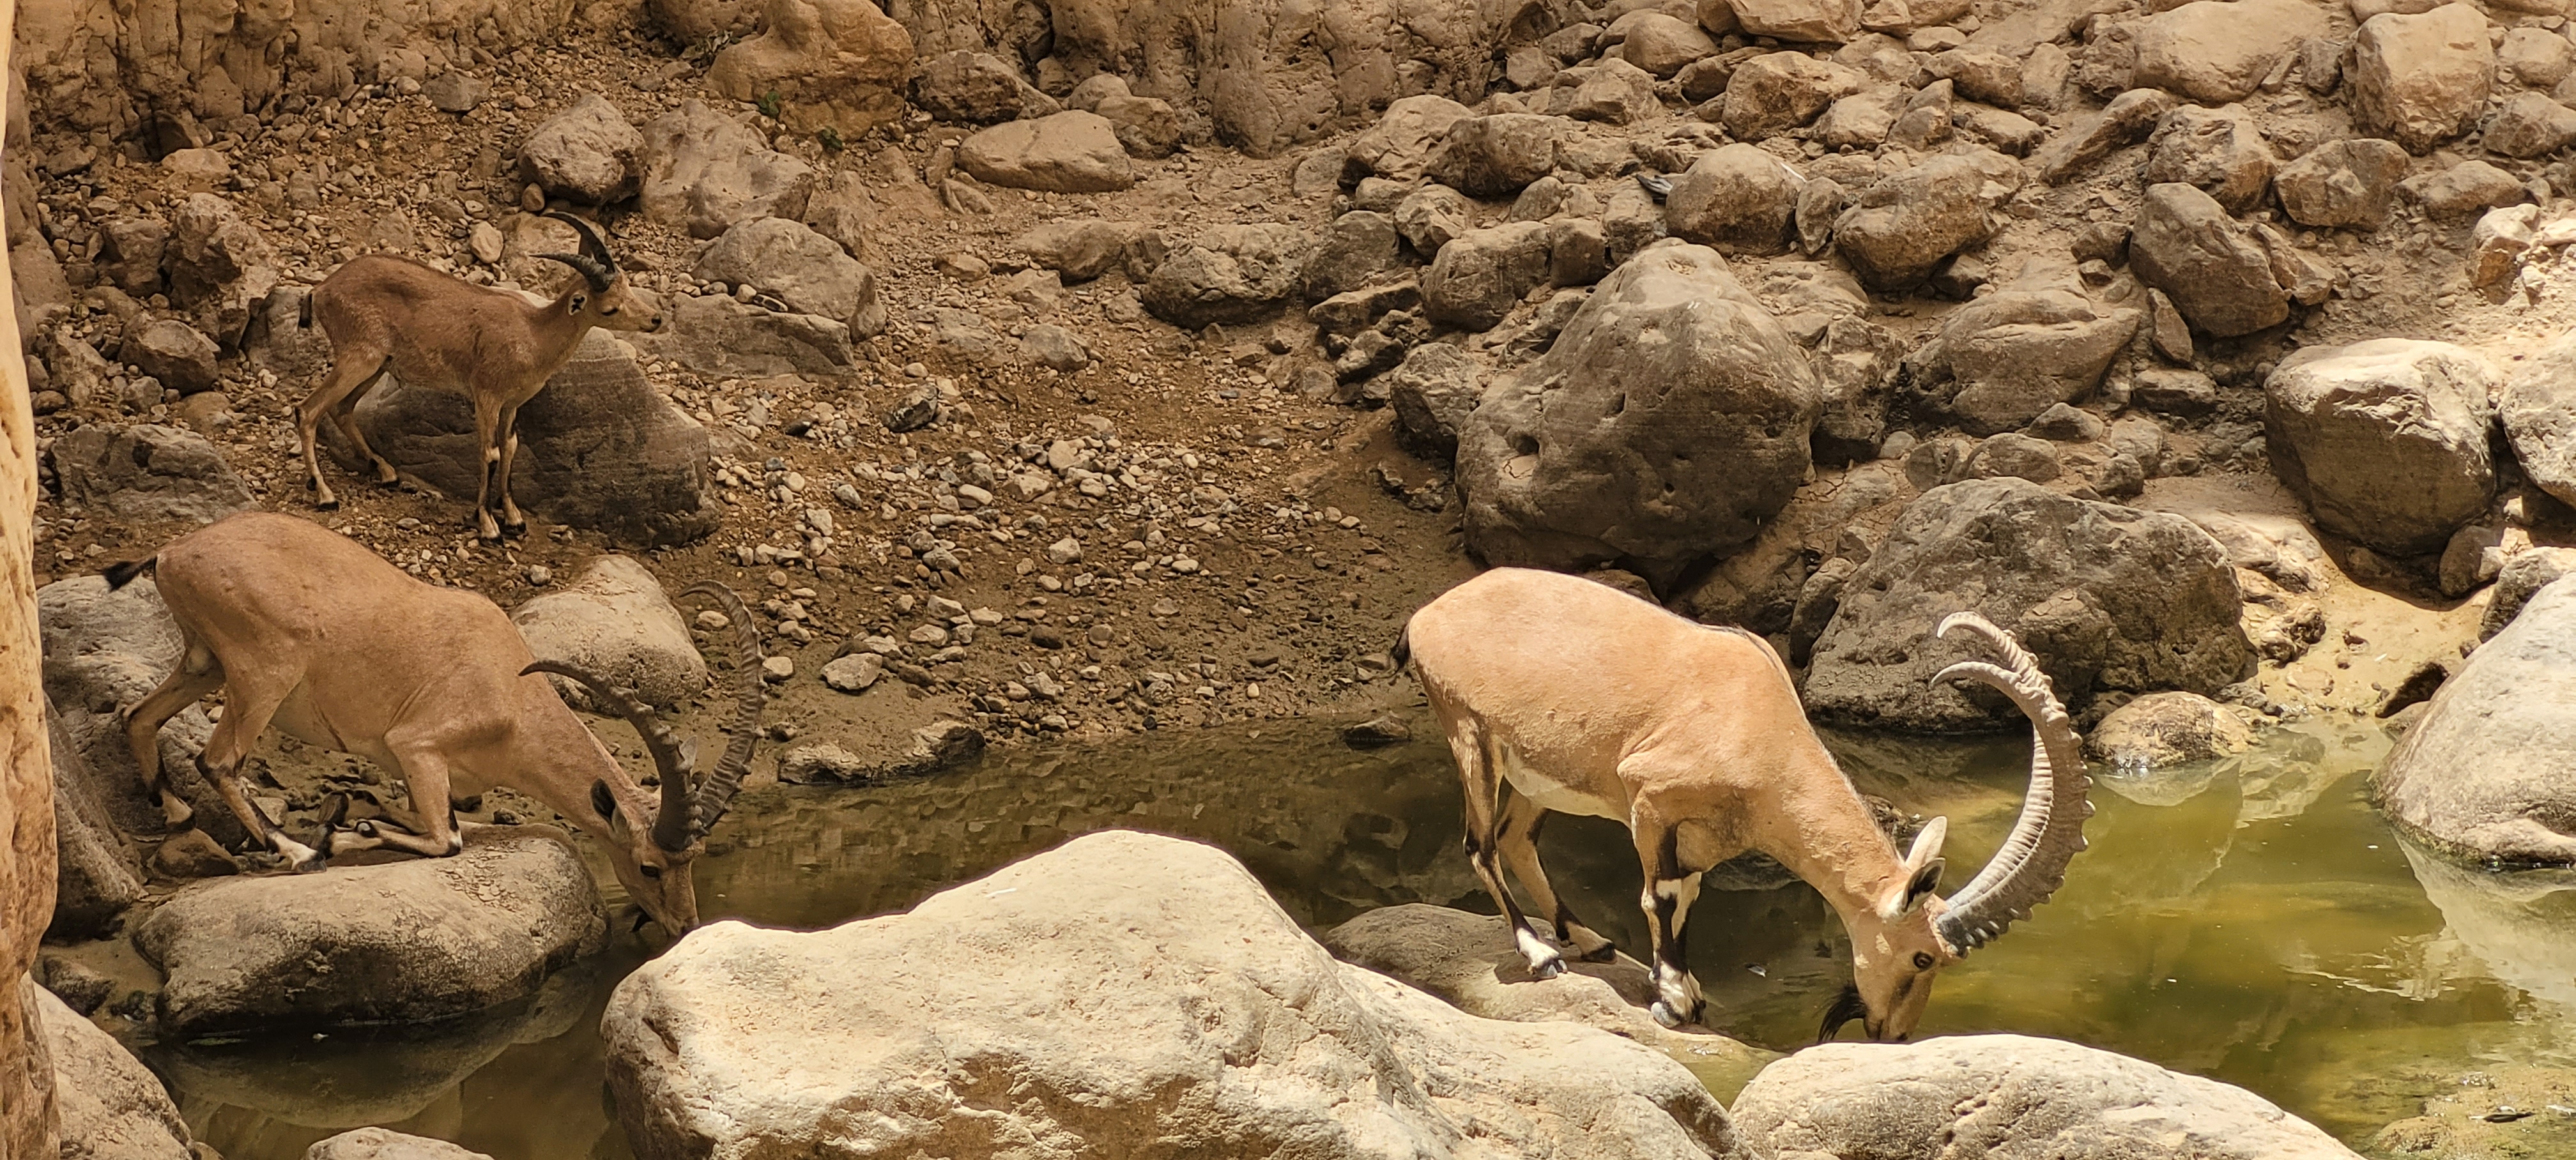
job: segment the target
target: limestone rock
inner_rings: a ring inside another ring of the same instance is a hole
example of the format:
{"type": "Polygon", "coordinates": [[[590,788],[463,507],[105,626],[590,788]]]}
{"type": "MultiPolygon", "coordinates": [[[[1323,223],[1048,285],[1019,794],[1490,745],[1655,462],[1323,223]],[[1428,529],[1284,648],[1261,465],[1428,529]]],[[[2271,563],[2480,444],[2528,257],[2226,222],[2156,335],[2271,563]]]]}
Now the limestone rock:
{"type": "Polygon", "coordinates": [[[2098,387],[2113,358],[2127,348],[2141,321],[2137,309],[2098,306],[2083,295],[2064,289],[2008,289],[1976,299],[1948,317],[1934,339],[1912,356],[1917,385],[1946,396],[1963,429],[1978,435],[2017,429],[2055,406],[2071,402],[2098,387]],[[1941,391],[1942,384],[1955,384],[1955,391],[1941,391]]]}
{"type": "Polygon", "coordinates": [[[2496,61],[2483,12],[2466,3],[2451,3],[2414,16],[2386,11],[2363,22],[2352,42],[2347,72],[2356,127],[2390,137],[2411,152],[2421,154],[2468,130],[2486,107],[2496,61]]]}
{"type": "MultiPolygon", "coordinates": [[[[681,616],[656,579],[636,559],[614,554],[596,557],[573,584],[529,599],[509,614],[537,659],[574,664],[653,706],[671,706],[701,693],[707,686],[707,670],[681,616]]],[[[594,713],[610,714],[608,707],[593,704],[587,690],[565,677],[550,677],[567,703],[594,713]]]]}
{"type": "Polygon", "coordinates": [[[55,439],[51,453],[64,505],[97,509],[127,519],[209,523],[225,515],[257,506],[243,480],[226,464],[217,449],[203,437],[181,429],[149,424],[117,428],[102,424],[86,424],[55,439]]]}
{"type": "Polygon", "coordinates": [[[1855,70],[1795,52],[1775,52],[1753,58],[1736,67],[1727,86],[1722,113],[1723,125],[1740,141],[1756,141],[1808,124],[1835,101],[1860,91],[1865,79],[1855,70]]]}
{"type": "Polygon", "coordinates": [[[2563,756],[2576,741],[2565,707],[2572,699],[2569,632],[2576,627],[2576,584],[2562,578],[2541,589],[2499,633],[2478,647],[2433,696],[2429,708],[2382,763],[2372,782],[2373,797],[2401,828],[2451,856],[2493,864],[2576,866],[2576,805],[2564,774],[2563,756]]]}
{"type": "Polygon", "coordinates": [[[1425,176],[1469,196],[1484,198],[1509,196],[1557,168],[1559,119],[1525,112],[1463,118],[1453,123],[1426,161],[1425,176]]]}
{"type": "Polygon", "coordinates": [[[1168,157],[1178,149],[1185,135],[1180,115],[1173,105],[1163,99],[1143,96],[1114,96],[1103,100],[1092,110],[1112,123],[1114,134],[1124,149],[1133,157],[1156,159],[1168,157]]]}
{"type": "Polygon", "coordinates": [[[1990,237],[1997,227],[1993,213],[2020,183],[2019,165],[2006,156],[1983,150],[1937,157],[1878,180],[1834,224],[1835,245],[1862,282],[1874,290],[1904,289],[1920,283],[1945,259],[1990,237]]]}
{"type": "Polygon", "coordinates": [[[1368,174],[1407,184],[1423,177],[1427,162],[1454,125],[1476,115],[1464,105],[1436,93],[1404,97],[1390,104],[1377,123],[1353,137],[1346,146],[1344,179],[1351,183],[1368,174]]]}
{"type": "Polygon", "coordinates": [[[2440,551],[2457,528],[2486,512],[2497,484],[2488,449],[2497,371],[2484,356],[2450,343],[2383,338],[2341,347],[2307,347],[2286,358],[2266,381],[2266,446],[2282,479],[2305,493],[2319,527],[2400,557],[2440,551]]]}
{"type": "Polygon", "coordinates": [[[1675,181],[1664,205],[1668,228],[1673,236],[1716,247],[1723,253],[1778,254],[1789,249],[1791,224],[1806,180],[1773,155],[1755,146],[1737,143],[1705,153],[1675,181]]]}
{"type": "Polygon", "coordinates": [[[2239,753],[2252,746],[2250,727],[2225,707],[2193,692],[2166,692],[2143,695],[2106,715],[2085,740],[2089,755],[2112,766],[2111,775],[2124,771],[2143,771],[2186,762],[2209,760],[2239,753]]]}
{"type": "Polygon", "coordinates": [[[1745,1088],[1734,1109],[1746,1141],[1782,1157],[2013,1156],[2117,1156],[2129,1160],[2360,1160],[2324,1132],[2245,1090],[2074,1043],[2014,1035],[1947,1035],[1915,1044],[1828,1043],[1771,1064],[1745,1088]]]}
{"type": "Polygon", "coordinates": [[[1342,214],[1326,228],[1303,274],[1304,294],[1309,302],[1318,302],[1344,292],[1359,289],[1398,264],[1399,237],[1390,215],[1364,210],[1342,214]]]}
{"type": "Polygon", "coordinates": [[[1091,352],[1072,332],[1051,324],[1038,324],[1028,328],[1019,340],[1022,354],[1036,364],[1069,373],[1089,365],[1092,360],[1091,352]]]}
{"type": "Polygon", "coordinates": [[[2166,89],[2195,102],[2216,105],[2250,98],[2273,70],[2297,51],[2302,41],[2326,35],[2328,22],[2320,8],[2297,0],[2194,0],[2145,19],[2135,35],[2136,61],[2131,83],[2137,86],[2166,89]]]}
{"type": "Polygon", "coordinates": [[[1685,1069],[1654,1050],[1585,1026],[1481,1021],[1380,975],[1333,961],[1225,854],[1182,840],[1113,831],[1089,835],[893,915],[805,935],[720,922],[698,932],[621,983],[603,1021],[610,1085],[628,1137],[642,1156],[832,1149],[851,1156],[964,1155],[990,1150],[995,1139],[1140,1139],[1186,1154],[1435,1155],[1486,1148],[1523,1155],[1696,1156],[1748,1160],[1717,1101],[1685,1069]],[[1014,1097],[998,1108],[979,1092],[984,1071],[1014,1076],[1014,1097]],[[871,963],[868,987],[842,986],[853,962],[871,963]],[[782,990],[815,998],[781,1007],[782,990]]]}
{"type": "Polygon", "coordinates": [[[1550,273],[1549,227],[1542,222],[1514,222],[1465,232],[1444,245],[1419,281],[1427,317],[1439,324],[1469,331],[1490,330],[1531,290],[1546,282],[1550,273]]]}
{"type": "Polygon", "coordinates": [[[1692,20],[1659,11],[1641,9],[1632,11],[1612,22],[1604,36],[1618,38],[1621,59],[1657,78],[1667,80],[1687,64],[1718,53],[1717,43],[1692,20]]]}
{"type": "Polygon", "coordinates": [[[693,98],[644,126],[640,203],[648,218],[662,225],[685,228],[692,238],[715,238],[739,222],[763,216],[801,217],[815,180],[811,167],[793,157],[770,150],[762,137],[738,121],[693,98]]]}
{"type": "Polygon", "coordinates": [[[2523,183],[2509,172],[2481,160],[2468,160],[2436,173],[2423,174],[2400,181],[2398,189],[2436,218],[2457,218],[2478,214],[2488,209],[2516,204],[2529,196],[2523,183]]]}
{"type": "Polygon", "coordinates": [[[1437,342],[1418,345],[1407,352],[1402,363],[1386,375],[1400,436],[1437,459],[1444,461],[1456,453],[1459,433],[1483,395],[1486,383],[1484,369],[1455,344],[1437,342]]]}
{"type": "Polygon", "coordinates": [[[639,190],[644,138],[617,107],[595,93],[584,93],[570,108],[540,124],[521,146],[519,158],[522,175],[551,196],[601,206],[633,196],[639,190]]]}
{"type": "Polygon", "coordinates": [[[732,226],[702,253],[691,274],[702,280],[753,286],[797,312],[839,320],[858,332],[872,334],[884,328],[884,307],[879,304],[875,274],[836,243],[794,220],[765,216],[732,226]]]}
{"type": "MultiPolygon", "coordinates": [[[[520,446],[513,470],[513,500],[546,520],[605,532],[617,540],[647,545],[687,544],[713,530],[719,519],[706,466],[711,447],[707,431],[655,390],[625,346],[605,332],[592,331],[570,359],[518,413],[520,446]]],[[[482,462],[469,399],[444,391],[413,386],[390,376],[360,402],[353,416],[371,447],[403,473],[458,499],[475,495],[482,462]]],[[[326,425],[325,442],[350,470],[357,470],[355,452],[326,425]]]]}
{"type": "Polygon", "coordinates": [[[911,69],[914,43],[908,31],[868,0],[767,0],[762,10],[761,34],[719,50],[706,76],[709,89],[730,100],[751,101],[777,94],[781,119],[792,129],[810,133],[828,127],[849,138],[897,118],[904,108],[902,92],[911,69]]]}
{"type": "Polygon", "coordinates": [[[305,1160],[493,1160],[488,1155],[472,1151],[450,1142],[390,1131],[382,1128],[368,1127],[341,1133],[315,1143],[306,1153],[305,1160]]]}
{"type": "Polygon", "coordinates": [[[1135,172],[1110,120],[1096,113],[1071,110],[1035,120],[1016,121],[982,130],[958,145],[957,164],[980,181],[999,186],[1063,193],[1103,193],[1127,189],[1135,183],[1135,172]]]}
{"type": "Polygon", "coordinates": [[[1492,564],[1533,564],[1569,570],[1619,558],[1673,566],[1741,545],[1784,505],[1809,464],[1809,433],[1821,405],[1819,387],[1800,350],[1710,249],[1670,239],[1639,252],[1601,283],[1543,357],[1492,387],[1460,432],[1458,471],[1470,548],[1492,564]]]}
{"type": "MultiPolygon", "coordinates": [[[[1725,6],[1731,8],[1735,19],[1746,36],[1768,36],[1793,43],[1842,44],[1859,36],[1863,4],[1858,0],[1725,0],[1725,6]]],[[[1702,4],[1699,11],[1706,15],[1710,6],[1702,4]]]]}
{"type": "Polygon", "coordinates": [[[2576,502],[2576,330],[2562,334],[2515,367],[2498,398],[2497,411],[2515,455],[2528,479],[2563,502],[2576,502]]]}
{"type": "Polygon", "coordinates": [[[2576,142],[2576,111],[2543,94],[2526,92],[2511,96],[2488,124],[2481,141],[2489,151],[2508,157],[2533,158],[2555,153],[2576,142]]]}
{"type": "Polygon", "coordinates": [[[29,998],[38,1026],[30,1030],[44,1038],[33,1058],[52,1063],[51,1084],[64,1145],[61,1156],[113,1160],[192,1160],[191,1133],[161,1081],[113,1037],[47,991],[23,980],[10,989],[29,998]]]}
{"type": "Polygon", "coordinates": [[[1193,331],[1212,323],[1243,323],[1266,317],[1303,290],[1304,272],[1313,250],[1313,241],[1296,226],[1278,223],[1213,226],[1188,242],[1175,245],[1139,290],[1143,305],[1158,318],[1193,331]]]}
{"type": "Polygon", "coordinates": [[[2558,85],[2572,71],[2576,71],[2576,45],[2571,45],[2565,36],[2541,27],[2512,28],[2497,46],[2497,60],[2500,72],[2528,85],[2545,89],[2558,85]]]}
{"type": "Polygon", "coordinates": [[[673,302],[662,333],[624,336],[641,353],[670,359],[700,374],[715,377],[748,377],[787,374],[825,376],[848,373],[855,364],[850,327],[838,320],[812,315],[775,312],[719,295],[683,295],[673,302]]]}
{"type": "Polygon", "coordinates": [[[2156,88],[2134,88],[2117,94],[2101,112],[2079,119],[2033,156],[2032,164],[2041,179],[2053,185],[2066,183],[2115,151],[2146,138],[2179,103],[2173,95],[2156,88]]]}
{"type": "Polygon", "coordinates": [[[1570,68],[1557,74],[1548,110],[1558,115],[1616,125],[1625,125],[1652,120],[1664,112],[1656,93],[1655,77],[1647,71],[1620,58],[1604,58],[1599,65],[1570,68]]]}
{"type": "Polygon", "coordinates": [[[2186,518],[2060,495],[2023,479],[1964,481],[1931,489],[1914,501],[1842,591],[1839,608],[1816,644],[1805,697],[1819,718],[1862,725],[1930,732],[1983,732],[2017,720],[2008,703],[1930,683],[1941,666],[1968,656],[1966,646],[1931,638],[1932,628],[1951,611],[1978,611],[2016,636],[2038,658],[2061,700],[2079,709],[2098,691],[2213,691],[2244,676],[2255,656],[2239,625],[2239,594],[2233,567],[2216,541],[2186,518]]]}
{"type": "Polygon", "coordinates": [[[1027,82],[1012,64],[989,54],[956,49],[933,57],[924,63],[913,89],[914,102],[937,119],[974,124],[992,124],[1028,117],[1043,117],[1062,110],[1053,100],[1027,82]]]}
{"type": "Polygon", "coordinates": [[[2148,186],[2133,227],[2130,246],[2131,268],[2141,282],[2164,292],[2194,328],[2216,337],[2233,337],[2276,325],[2288,318],[2288,298],[2273,273],[2271,258],[2246,228],[2232,218],[2217,200],[2195,186],[2172,182],[2148,186]]]}
{"type": "Polygon", "coordinates": [[[2215,110],[2186,105],[2167,115],[2149,142],[2150,156],[2142,177],[2148,185],[2175,181],[2201,188],[2232,214],[2247,211],[2262,197],[2271,180],[2274,160],[2253,119],[2240,105],[2215,110]]]}
{"type": "Polygon", "coordinates": [[[1057,219],[1041,223],[1015,239],[1012,245],[1038,267],[1058,272],[1066,283],[1090,281],[1122,265],[1129,246],[1147,232],[1147,227],[1138,224],[1092,219],[1057,219]]]}
{"type": "Polygon", "coordinates": [[[185,395],[214,389],[217,385],[217,360],[219,352],[217,344],[180,319],[166,317],[149,319],[138,317],[125,333],[117,357],[185,395]]]}
{"type": "Polygon", "coordinates": [[[2392,206],[2396,186],[2412,162],[2402,146],[2375,137],[2326,142],[2279,169],[2273,185],[2289,218],[2306,226],[2376,228],[2385,221],[2392,206]]]}
{"type": "Polygon", "coordinates": [[[477,827],[460,855],[330,869],[315,874],[217,879],[185,889],[151,914],[133,933],[137,949],[168,976],[160,998],[160,1024],[168,1033],[191,1037],[257,1029],[430,1021],[477,1012],[532,992],[547,974],[603,946],[606,916],[589,872],[562,834],[542,827],[477,827]]]}
{"type": "Polygon", "coordinates": [[[2534,548],[2522,552],[2505,561],[2499,571],[2480,625],[2480,641],[2490,639],[2513,622],[2532,597],[2552,583],[2576,570],[2576,548],[2534,548]]]}
{"type": "Polygon", "coordinates": [[[1426,259],[1432,258],[1450,240],[1472,228],[1474,205],[1461,193],[1444,185],[1429,182],[1406,196],[1395,208],[1394,217],[1397,228],[1416,254],[1426,259]]]}
{"type": "Polygon", "coordinates": [[[194,326],[224,347],[239,345],[253,311],[279,282],[272,248],[260,231],[223,197],[208,192],[188,195],[176,212],[166,262],[172,303],[189,314],[194,326]]]}

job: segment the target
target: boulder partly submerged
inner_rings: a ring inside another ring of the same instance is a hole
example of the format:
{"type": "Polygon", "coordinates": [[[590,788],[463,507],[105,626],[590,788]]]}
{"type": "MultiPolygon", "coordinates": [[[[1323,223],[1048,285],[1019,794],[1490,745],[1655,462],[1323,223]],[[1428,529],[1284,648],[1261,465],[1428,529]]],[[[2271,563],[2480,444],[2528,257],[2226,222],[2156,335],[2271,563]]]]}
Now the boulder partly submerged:
{"type": "Polygon", "coordinates": [[[1215,848],[1166,837],[1115,831],[1093,834],[922,902],[911,911],[808,934],[763,930],[728,921],[699,929],[621,983],[603,1018],[610,1083],[627,1137],[646,1160],[705,1155],[830,1154],[846,1157],[1080,1153],[1105,1141],[1150,1141],[1168,1155],[1747,1157],[1721,1105],[1682,1065],[1625,1038],[1569,1023],[1503,1023],[1475,1018],[1377,973],[1339,963],[1297,927],[1241,865],[1215,848]]]}
{"type": "Polygon", "coordinates": [[[2571,754],[2576,754],[2576,579],[2560,579],[2541,589],[2502,630],[2477,648],[2433,697],[2423,717],[2386,758],[2373,780],[2373,794],[2392,819],[2421,841],[2452,856],[2502,864],[2576,866],[2576,785],[2565,775],[2571,754]]]}
{"type": "Polygon", "coordinates": [[[2323,1131],[2243,1089],[2094,1048],[2051,1039],[1999,1034],[1941,1037],[1914,1044],[1831,1043],[1810,1048],[1766,1067],[1745,1089],[1733,1107],[1741,1131],[1751,1145],[1775,1157],[2117,1157],[2121,1160],[2360,1160],[2323,1131]]]}
{"type": "Polygon", "coordinates": [[[554,971],[604,946],[607,920],[595,883],[568,839],[549,827],[472,827],[459,855],[328,869],[317,874],[223,879],[188,888],[154,911],[134,932],[135,947],[166,974],[159,1017],[164,1032],[188,1038],[283,1025],[322,1026],[431,1022],[475,1013],[529,995],[554,971]]]}

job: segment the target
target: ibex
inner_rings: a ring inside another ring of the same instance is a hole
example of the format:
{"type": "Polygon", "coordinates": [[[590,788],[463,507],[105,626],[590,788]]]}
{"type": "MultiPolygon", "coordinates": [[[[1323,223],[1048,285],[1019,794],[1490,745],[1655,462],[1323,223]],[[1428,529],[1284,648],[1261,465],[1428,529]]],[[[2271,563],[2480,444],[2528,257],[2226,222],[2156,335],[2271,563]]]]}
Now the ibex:
{"type": "Polygon", "coordinates": [[[1989,864],[1947,901],[1937,897],[1947,819],[1934,817],[1901,858],[1807,721],[1785,665],[1761,638],[1738,629],[1702,626],[1590,580],[1536,570],[1496,569],[1469,580],[1418,610],[1399,639],[1449,740],[1465,790],[1466,849],[1481,882],[1502,910],[1533,973],[1548,978],[1564,969],[1560,952],[1537,935],[1502,877],[1506,865],[1561,941],[1586,961],[1611,958],[1612,942],[1578,921],[1558,899],[1540,863],[1534,838],[1550,811],[1611,818],[1628,825],[1645,874],[1643,897],[1658,997],[1649,1011],[1668,1027],[1697,1021],[1704,1001],[1683,957],[1682,929],[1704,871],[1749,849],[1767,853],[1817,889],[1840,916],[1851,938],[1855,978],[1825,1015],[1821,1039],[1858,1017],[1872,1040],[1905,1039],[1922,1015],[1936,972],[1999,935],[2057,889],[2091,812],[2078,738],[2034,659],[2001,630],[1972,612],[1950,615],[1937,628],[1942,638],[1962,629],[1993,647],[2001,662],[1966,661],[1944,668],[1934,680],[1974,679],[2002,691],[2034,724],[2030,788],[2017,826],[1989,864]]]}
{"type": "Polygon", "coordinates": [[[155,791],[173,831],[188,825],[192,811],[161,779],[157,732],[169,718],[220,686],[226,705],[197,765],[246,828],[301,870],[320,869],[333,854],[384,847],[441,857],[463,849],[450,801],[503,785],[531,795],[604,844],[620,881],[648,916],[676,936],[696,925],[697,912],[689,866],[739,787],[752,755],[763,698],[758,635],[736,595],[712,581],[686,590],[714,598],[736,627],[741,679],[727,749],[693,793],[690,758],[653,715],[587,672],[535,659],[513,623],[487,598],[418,581],[353,541],[293,515],[254,512],[235,515],[173,541],[149,559],[113,565],[105,575],[115,588],[150,570],[185,642],[175,671],[128,713],[127,736],[147,789],[155,791]],[[369,820],[329,835],[321,852],[291,839],[247,799],[238,775],[242,763],[271,722],[308,744],[361,756],[406,784],[417,823],[410,832],[369,820]],[[660,773],[659,796],[637,784],[562,701],[543,672],[575,678],[638,728],[660,773]]]}
{"type": "Polygon", "coordinates": [[[352,417],[359,401],[388,371],[412,386],[449,391],[471,399],[481,463],[475,512],[479,534],[487,542],[524,529],[525,522],[509,491],[517,445],[517,411],[567,362],[591,327],[630,332],[659,329],[663,316],[645,295],[631,289],[605,244],[590,224],[570,214],[550,212],[544,215],[571,225],[580,236],[580,253],[535,255],[569,266],[581,276],[548,303],[504,289],[476,286],[413,261],[383,254],[352,258],[313,289],[307,305],[332,342],[331,363],[321,382],[297,407],[301,451],[318,508],[336,509],[338,500],[323,477],[314,451],[317,426],[326,413],[356,451],[373,464],[379,484],[396,483],[398,471],[370,447],[352,417]]]}

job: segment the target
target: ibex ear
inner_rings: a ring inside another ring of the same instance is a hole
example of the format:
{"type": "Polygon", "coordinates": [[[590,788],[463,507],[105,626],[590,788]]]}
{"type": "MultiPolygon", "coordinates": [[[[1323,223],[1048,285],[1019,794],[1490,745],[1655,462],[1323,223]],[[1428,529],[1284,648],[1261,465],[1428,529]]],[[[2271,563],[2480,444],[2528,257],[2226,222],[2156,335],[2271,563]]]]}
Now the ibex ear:
{"type": "Polygon", "coordinates": [[[1938,854],[1946,839],[1947,821],[1946,816],[1936,816],[1927,823],[1912,843],[1904,860],[1908,880],[1904,890],[1891,908],[1890,918],[1909,913],[1937,891],[1945,864],[1938,854]]]}
{"type": "Polygon", "coordinates": [[[568,312],[572,314],[579,314],[585,307],[588,301],[588,295],[576,292],[568,299],[568,312]]]}
{"type": "Polygon", "coordinates": [[[616,814],[616,801],[604,782],[595,780],[591,790],[591,803],[596,814],[604,820],[614,819],[616,814]]]}

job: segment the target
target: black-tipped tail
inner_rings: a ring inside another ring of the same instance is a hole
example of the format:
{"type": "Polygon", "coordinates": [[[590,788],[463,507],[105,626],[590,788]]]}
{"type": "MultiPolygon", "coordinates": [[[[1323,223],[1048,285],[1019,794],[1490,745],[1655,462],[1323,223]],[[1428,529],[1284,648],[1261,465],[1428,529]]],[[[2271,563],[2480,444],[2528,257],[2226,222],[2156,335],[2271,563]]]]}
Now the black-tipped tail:
{"type": "Polygon", "coordinates": [[[1390,650],[1390,655],[1396,664],[1396,671],[1401,672],[1409,666],[1410,658],[1409,635],[1409,619],[1407,624],[1399,628],[1399,633],[1390,650]]]}
{"type": "Polygon", "coordinates": [[[137,577],[153,570],[158,557],[148,557],[140,560],[117,562],[104,569],[102,573],[111,591],[121,589],[137,577]]]}

